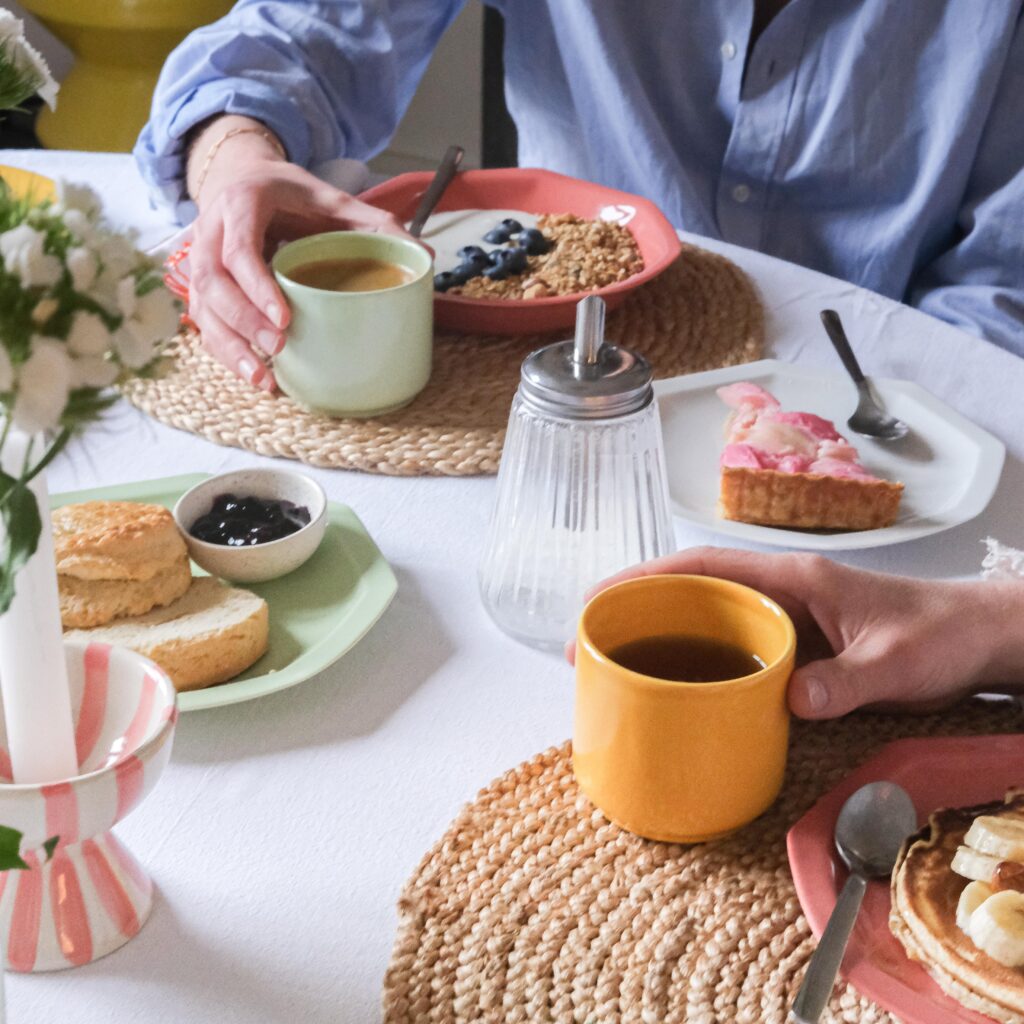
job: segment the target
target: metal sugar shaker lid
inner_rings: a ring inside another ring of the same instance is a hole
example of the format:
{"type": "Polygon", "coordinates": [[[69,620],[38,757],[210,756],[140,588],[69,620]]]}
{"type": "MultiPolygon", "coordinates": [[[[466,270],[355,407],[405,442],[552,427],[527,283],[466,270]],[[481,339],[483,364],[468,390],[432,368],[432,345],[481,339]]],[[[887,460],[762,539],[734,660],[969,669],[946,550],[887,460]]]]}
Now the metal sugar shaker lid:
{"type": "Polygon", "coordinates": [[[520,394],[526,403],[543,413],[565,419],[602,419],[619,417],[644,409],[653,399],[653,369],[647,360],[631,350],[604,343],[605,303],[599,296],[585,297],[578,305],[574,339],[552,344],[530,354],[522,364],[520,394]]]}

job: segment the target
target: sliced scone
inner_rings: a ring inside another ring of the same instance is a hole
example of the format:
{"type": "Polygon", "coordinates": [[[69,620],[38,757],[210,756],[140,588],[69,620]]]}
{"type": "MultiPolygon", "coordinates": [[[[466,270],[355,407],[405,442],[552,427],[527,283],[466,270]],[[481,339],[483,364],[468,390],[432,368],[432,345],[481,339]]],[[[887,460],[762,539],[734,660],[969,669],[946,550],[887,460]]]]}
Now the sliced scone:
{"type": "Polygon", "coordinates": [[[230,587],[211,577],[198,577],[182,597],[167,606],[136,617],[120,619],[101,627],[68,631],[64,636],[70,640],[97,641],[131,649],[150,658],[166,671],[179,691],[197,689],[230,680],[257,661],[266,651],[268,640],[268,610],[265,600],[248,591],[230,587]]]}
{"type": "Polygon", "coordinates": [[[872,476],[860,462],[856,449],[837,432],[833,423],[811,413],[783,412],[779,402],[768,392],[754,383],[742,382],[718,389],[718,395],[732,410],[726,423],[726,442],[721,458],[720,512],[723,518],[756,524],[809,529],[868,530],[888,526],[895,522],[904,485],[872,476]]]}

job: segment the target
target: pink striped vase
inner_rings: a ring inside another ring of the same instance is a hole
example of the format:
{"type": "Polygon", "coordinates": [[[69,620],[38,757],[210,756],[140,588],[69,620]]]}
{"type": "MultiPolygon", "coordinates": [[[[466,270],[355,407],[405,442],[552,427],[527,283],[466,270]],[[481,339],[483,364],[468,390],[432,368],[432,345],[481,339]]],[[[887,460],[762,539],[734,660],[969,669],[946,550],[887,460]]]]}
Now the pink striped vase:
{"type": "Polygon", "coordinates": [[[2,716],[0,720],[0,824],[23,832],[22,855],[31,869],[0,873],[0,928],[5,939],[7,969],[22,972],[53,970],[86,964],[110,953],[135,936],[145,922],[152,906],[152,881],[109,829],[139,804],[152,788],[169,759],[177,716],[176,693],[167,675],[149,660],[133,652],[103,644],[65,644],[75,721],[79,773],[75,778],[44,785],[13,784],[2,716]],[[60,839],[52,859],[46,862],[43,844],[54,835],[60,839]]]}

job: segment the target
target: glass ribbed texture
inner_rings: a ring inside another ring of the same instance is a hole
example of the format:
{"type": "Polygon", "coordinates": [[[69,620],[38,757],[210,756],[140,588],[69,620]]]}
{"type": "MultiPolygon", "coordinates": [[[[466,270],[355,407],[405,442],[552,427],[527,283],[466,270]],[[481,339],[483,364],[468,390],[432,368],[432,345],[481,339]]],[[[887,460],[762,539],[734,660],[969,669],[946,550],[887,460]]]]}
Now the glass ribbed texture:
{"type": "Polygon", "coordinates": [[[480,571],[481,598],[491,617],[507,634],[536,647],[559,648],[574,635],[585,591],[598,581],[630,565],[671,552],[674,543],[657,406],[654,402],[639,412],[613,420],[571,421],[552,419],[536,412],[515,396],[497,482],[497,496],[480,571]]]}

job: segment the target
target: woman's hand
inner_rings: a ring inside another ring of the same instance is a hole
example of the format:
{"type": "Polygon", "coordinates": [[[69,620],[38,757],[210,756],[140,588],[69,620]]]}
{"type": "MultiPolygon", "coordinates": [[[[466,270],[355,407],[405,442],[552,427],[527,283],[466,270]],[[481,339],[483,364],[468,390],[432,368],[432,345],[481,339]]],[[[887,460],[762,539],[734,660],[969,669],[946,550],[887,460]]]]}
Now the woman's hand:
{"type": "Polygon", "coordinates": [[[773,598],[791,616],[798,633],[798,665],[789,685],[788,697],[791,711],[803,718],[832,718],[866,705],[882,705],[931,712],[981,688],[1011,692],[1024,682],[1024,583],[985,581],[925,581],[852,569],[818,556],[803,554],[769,555],[708,547],[691,549],[629,569],[600,584],[593,593],[629,578],[666,573],[716,576],[745,584],[773,598]]]}
{"type": "Polygon", "coordinates": [[[204,346],[212,355],[248,382],[270,392],[277,385],[263,358],[277,354],[283,348],[290,310],[266,262],[279,241],[328,230],[355,229],[408,236],[396,218],[323,182],[281,156],[283,151],[261,123],[235,115],[217,118],[200,133],[190,152],[188,174],[190,189],[200,211],[195,222],[189,257],[189,315],[200,330],[204,346]],[[231,130],[243,129],[225,139],[231,130]]]}

